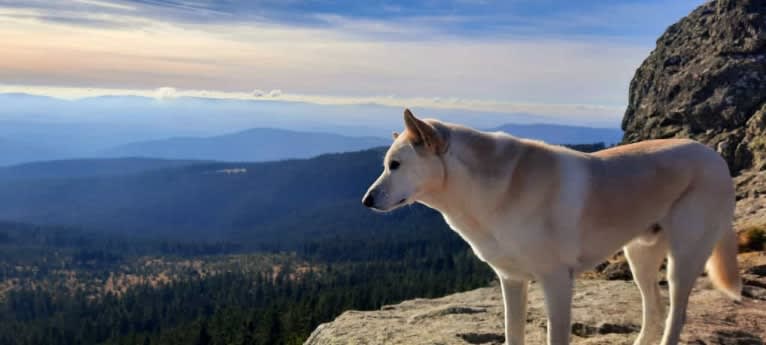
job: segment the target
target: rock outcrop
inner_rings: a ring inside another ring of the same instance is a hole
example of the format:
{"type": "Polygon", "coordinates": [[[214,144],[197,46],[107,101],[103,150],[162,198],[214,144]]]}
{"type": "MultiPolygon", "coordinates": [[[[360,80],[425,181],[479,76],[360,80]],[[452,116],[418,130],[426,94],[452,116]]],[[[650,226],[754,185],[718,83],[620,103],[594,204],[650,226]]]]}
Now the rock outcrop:
{"type": "MultiPolygon", "coordinates": [[[[430,344],[457,345],[484,344],[504,344],[501,292],[498,287],[489,287],[436,299],[415,299],[373,311],[347,311],[332,322],[320,325],[304,345],[407,345],[430,344]]],[[[706,279],[700,279],[691,297],[687,323],[682,338],[684,344],[715,344],[748,345],[764,344],[766,340],[766,253],[752,253],[741,257],[746,282],[745,296],[742,302],[732,302],[722,293],[713,289],[706,279]]],[[[638,333],[641,322],[641,300],[637,287],[630,281],[579,280],[575,289],[573,309],[572,344],[631,345],[638,333]]],[[[538,285],[532,284],[530,290],[526,335],[528,344],[545,344],[546,321],[542,295],[538,285]]]]}
{"type": "Polygon", "coordinates": [[[652,138],[691,137],[717,149],[728,162],[733,173],[751,169],[762,170],[766,167],[766,38],[766,0],[716,0],[704,4],[672,26],[658,39],[656,48],[637,70],[630,85],[629,102],[622,124],[625,133],[624,142],[633,142],[652,138]]]}

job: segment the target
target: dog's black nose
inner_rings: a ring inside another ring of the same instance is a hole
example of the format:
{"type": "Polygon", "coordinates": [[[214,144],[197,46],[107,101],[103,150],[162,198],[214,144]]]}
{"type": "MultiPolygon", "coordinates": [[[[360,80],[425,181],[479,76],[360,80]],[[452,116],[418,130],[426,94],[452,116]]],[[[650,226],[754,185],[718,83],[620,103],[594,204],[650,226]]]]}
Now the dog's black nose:
{"type": "Polygon", "coordinates": [[[374,197],[373,199],[372,193],[369,193],[364,197],[362,202],[364,206],[368,207],[368,208],[373,206],[374,204],[374,197]]]}

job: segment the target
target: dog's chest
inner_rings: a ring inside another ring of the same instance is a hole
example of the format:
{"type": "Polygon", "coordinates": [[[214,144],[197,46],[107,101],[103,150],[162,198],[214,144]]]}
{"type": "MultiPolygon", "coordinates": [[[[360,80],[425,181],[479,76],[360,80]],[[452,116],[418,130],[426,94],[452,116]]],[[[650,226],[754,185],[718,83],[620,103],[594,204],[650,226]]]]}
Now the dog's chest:
{"type": "Polygon", "coordinates": [[[541,252],[538,245],[540,241],[531,237],[529,232],[521,230],[521,225],[512,224],[498,225],[490,225],[470,218],[460,217],[452,217],[445,215],[445,219],[452,229],[468,242],[476,256],[481,260],[488,263],[495,271],[509,278],[521,278],[528,279],[536,270],[534,266],[535,261],[540,261],[536,257],[541,252]]]}

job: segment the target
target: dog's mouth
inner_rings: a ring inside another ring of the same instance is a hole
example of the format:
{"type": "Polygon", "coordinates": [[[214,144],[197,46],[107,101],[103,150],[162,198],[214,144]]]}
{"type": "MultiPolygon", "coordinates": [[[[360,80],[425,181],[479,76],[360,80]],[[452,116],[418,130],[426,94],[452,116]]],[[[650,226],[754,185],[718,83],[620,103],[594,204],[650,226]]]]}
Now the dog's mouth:
{"type": "Polygon", "coordinates": [[[398,208],[404,206],[408,203],[408,199],[406,198],[401,199],[401,200],[387,208],[381,208],[373,207],[372,209],[379,212],[388,212],[398,208]]]}

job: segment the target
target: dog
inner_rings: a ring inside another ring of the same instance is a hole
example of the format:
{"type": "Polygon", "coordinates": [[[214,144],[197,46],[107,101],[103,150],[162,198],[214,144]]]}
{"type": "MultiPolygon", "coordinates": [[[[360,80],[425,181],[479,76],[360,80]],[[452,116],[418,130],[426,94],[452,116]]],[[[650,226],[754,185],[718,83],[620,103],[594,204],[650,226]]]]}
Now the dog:
{"type": "Polygon", "coordinates": [[[548,345],[569,345],[573,281],[576,274],[597,265],[622,247],[628,260],[643,301],[643,321],[635,345],[648,345],[661,338],[661,345],[677,345],[684,322],[689,296],[696,279],[707,267],[708,275],[717,288],[736,300],[741,298],[741,284],[737,264],[737,239],[732,227],[735,202],[735,191],[727,164],[717,152],[693,140],[681,139],[652,140],[610,148],[590,154],[497,132],[489,133],[432,119],[418,120],[408,108],[404,113],[405,130],[400,134],[394,133],[394,141],[385,155],[383,171],[362,198],[364,206],[384,212],[417,202],[439,211],[452,229],[468,243],[478,258],[490,265],[499,278],[504,301],[506,344],[523,345],[529,280],[539,281],[545,298],[548,345]],[[659,268],[666,256],[670,303],[662,334],[664,309],[658,283],[659,268]]]}

